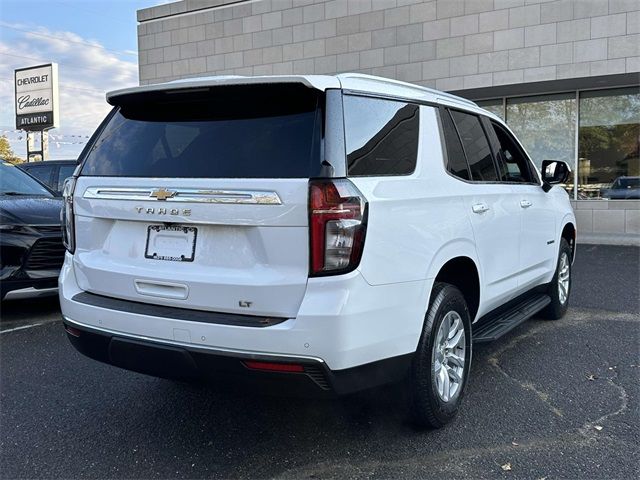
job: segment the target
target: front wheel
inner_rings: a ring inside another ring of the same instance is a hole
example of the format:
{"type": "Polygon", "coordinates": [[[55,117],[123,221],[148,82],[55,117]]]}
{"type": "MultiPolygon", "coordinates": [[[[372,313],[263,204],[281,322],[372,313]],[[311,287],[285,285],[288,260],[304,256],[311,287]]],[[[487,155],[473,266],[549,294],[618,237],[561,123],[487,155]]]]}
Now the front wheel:
{"type": "Polygon", "coordinates": [[[559,254],[556,269],[553,279],[548,286],[547,293],[551,297],[551,302],[542,312],[543,317],[550,320],[556,320],[562,318],[565,314],[568,308],[570,292],[571,292],[571,275],[572,271],[571,260],[572,254],[571,247],[565,238],[561,239],[559,254]]]}
{"type": "Polygon", "coordinates": [[[425,319],[422,335],[415,355],[409,380],[411,404],[411,413],[414,421],[418,426],[438,428],[453,420],[459,408],[468,376],[471,360],[471,336],[470,317],[464,297],[456,287],[445,283],[436,283],[431,296],[430,306],[425,319]]]}

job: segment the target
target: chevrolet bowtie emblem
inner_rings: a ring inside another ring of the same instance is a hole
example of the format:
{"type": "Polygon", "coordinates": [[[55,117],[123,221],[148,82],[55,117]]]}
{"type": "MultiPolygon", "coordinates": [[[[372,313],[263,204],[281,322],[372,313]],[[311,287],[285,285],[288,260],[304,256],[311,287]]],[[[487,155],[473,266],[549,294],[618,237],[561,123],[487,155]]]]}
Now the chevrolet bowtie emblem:
{"type": "Polygon", "coordinates": [[[164,188],[159,188],[161,189],[154,190],[151,192],[149,196],[158,200],[166,200],[166,199],[174,197],[177,193],[176,191],[167,190],[164,188]]]}

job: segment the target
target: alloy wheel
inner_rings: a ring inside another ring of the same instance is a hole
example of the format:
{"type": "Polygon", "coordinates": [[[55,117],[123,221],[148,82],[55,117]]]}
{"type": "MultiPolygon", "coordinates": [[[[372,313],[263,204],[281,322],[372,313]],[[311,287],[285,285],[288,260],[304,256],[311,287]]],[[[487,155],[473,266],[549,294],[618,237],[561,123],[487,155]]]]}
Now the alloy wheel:
{"type": "Polygon", "coordinates": [[[566,303],[568,296],[569,292],[570,280],[570,267],[569,260],[568,256],[566,252],[562,252],[560,259],[559,265],[558,278],[558,286],[559,300],[562,305],[566,303]]]}
{"type": "Polygon", "coordinates": [[[463,382],[464,376],[466,345],[466,339],[463,320],[456,311],[449,311],[444,317],[441,323],[433,345],[432,359],[433,371],[438,394],[442,401],[449,402],[455,399],[459,394],[463,382]]]}

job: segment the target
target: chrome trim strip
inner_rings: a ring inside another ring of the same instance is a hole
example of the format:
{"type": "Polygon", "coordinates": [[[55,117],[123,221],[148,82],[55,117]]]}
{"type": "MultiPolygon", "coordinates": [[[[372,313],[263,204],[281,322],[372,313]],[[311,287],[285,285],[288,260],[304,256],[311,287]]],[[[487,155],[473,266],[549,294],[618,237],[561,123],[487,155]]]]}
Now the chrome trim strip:
{"type": "Polygon", "coordinates": [[[282,201],[276,192],[272,191],[248,190],[230,190],[176,189],[162,189],[176,195],[162,200],[154,198],[151,194],[160,189],[154,188],[100,187],[88,187],[84,193],[82,198],[112,200],[129,200],[140,201],[183,202],[225,204],[281,205],[282,201]]]}
{"type": "Polygon", "coordinates": [[[295,355],[268,352],[228,349],[217,347],[212,347],[191,343],[181,342],[173,340],[161,339],[139,335],[135,335],[104,328],[98,328],[75,321],[62,314],[63,320],[90,331],[106,333],[135,340],[147,341],[159,344],[165,344],[196,349],[228,356],[231,355],[245,356],[249,358],[255,358],[255,356],[277,357],[315,361],[319,363],[325,363],[321,358],[311,356],[295,355]]]}

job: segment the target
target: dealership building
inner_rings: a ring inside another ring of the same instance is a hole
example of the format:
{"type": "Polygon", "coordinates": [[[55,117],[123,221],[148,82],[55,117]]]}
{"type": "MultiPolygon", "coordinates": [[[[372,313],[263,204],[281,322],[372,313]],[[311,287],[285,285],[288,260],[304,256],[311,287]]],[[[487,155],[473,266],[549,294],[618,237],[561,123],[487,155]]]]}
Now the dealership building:
{"type": "Polygon", "coordinates": [[[640,243],[640,0],[183,0],[138,11],[139,76],[141,85],[198,76],[217,75],[276,75],[357,72],[388,77],[450,92],[473,100],[504,119],[517,134],[538,167],[544,159],[561,159],[571,164],[574,174],[567,189],[572,199],[582,240],[606,243],[640,243]]]}

